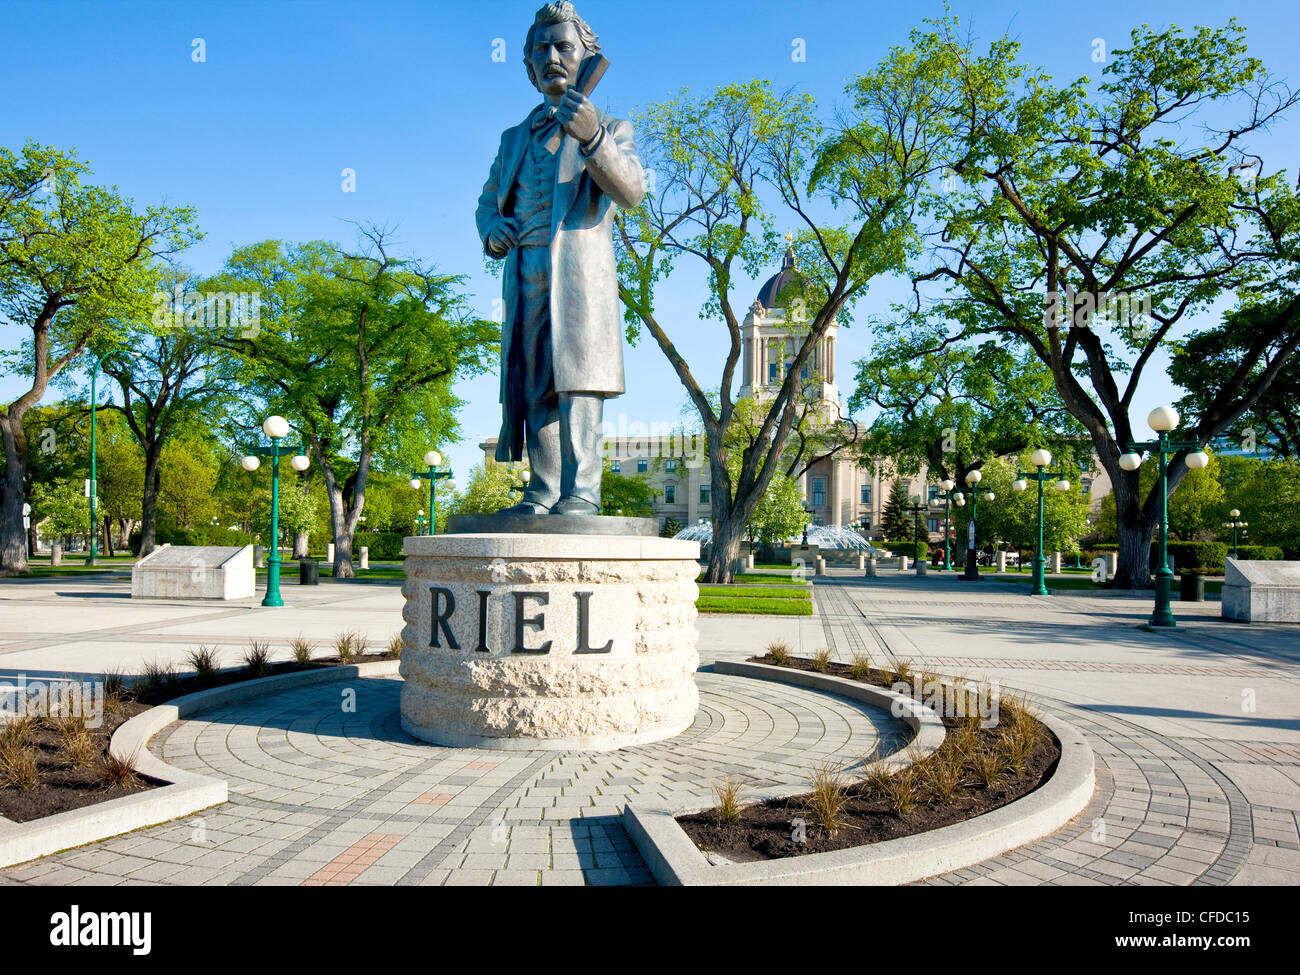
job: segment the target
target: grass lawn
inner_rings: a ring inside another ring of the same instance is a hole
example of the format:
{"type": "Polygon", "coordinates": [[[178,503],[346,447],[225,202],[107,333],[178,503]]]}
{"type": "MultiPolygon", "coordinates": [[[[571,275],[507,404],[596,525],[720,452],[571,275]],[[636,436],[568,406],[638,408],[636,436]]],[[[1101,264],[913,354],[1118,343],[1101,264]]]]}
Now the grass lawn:
{"type": "MultiPolygon", "coordinates": [[[[776,575],[751,573],[739,573],[734,576],[732,584],[737,586],[750,585],[787,587],[800,586],[806,588],[808,584],[793,581],[789,574],[776,575]]],[[[704,585],[718,585],[702,583],[703,574],[697,578],[697,583],[704,585]]]]}
{"type": "MultiPolygon", "coordinates": [[[[1102,591],[1112,588],[1095,582],[1090,577],[1084,578],[1062,578],[1049,576],[1046,581],[1047,589],[1052,590],[1097,590],[1102,591]]],[[[1223,587],[1223,580],[1206,579],[1205,584],[1206,594],[1220,594],[1223,587]]],[[[998,581],[1019,582],[1031,583],[1031,579],[1020,577],[1014,574],[1008,573],[997,577],[998,581]]],[[[1176,577],[1172,580],[1171,591],[1180,591],[1180,580],[1176,577]]]]}
{"type": "Polygon", "coordinates": [[[701,613],[726,613],[756,615],[775,615],[812,616],[812,604],[810,598],[765,598],[747,595],[738,597],[702,595],[696,601],[696,609],[701,613]]]}

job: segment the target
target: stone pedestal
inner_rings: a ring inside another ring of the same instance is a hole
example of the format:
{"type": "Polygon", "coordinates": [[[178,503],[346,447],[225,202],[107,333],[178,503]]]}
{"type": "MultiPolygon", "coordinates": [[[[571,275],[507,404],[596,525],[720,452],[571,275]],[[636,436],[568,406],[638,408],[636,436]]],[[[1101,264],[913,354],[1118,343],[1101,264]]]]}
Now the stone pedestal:
{"type": "Polygon", "coordinates": [[[996,572],[1001,573],[1005,573],[1007,570],[1007,552],[1003,550],[998,550],[996,553],[996,572]]]}
{"type": "Polygon", "coordinates": [[[818,556],[815,561],[815,575],[821,576],[825,574],[826,563],[824,557],[818,556]]]}
{"type": "Polygon", "coordinates": [[[1052,553],[1048,566],[1048,572],[1055,574],[1060,574],[1063,570],[1063,556],[1061,552],[1057,551],[1052,553]]]}
{"type": "Polygon", "coordinates": [[[696,542],[631,535],[499,533],[409,537],[405,541],[404,615],[401,708],[402,727],[412,735],[437,744],[505,749],[608,750],[672,737],[692,725],[699,701],[693,677],[698,665],[695,627],[699,546],[696,542]]]}
{"type": "Polygon", "coordinates": [[[1269,561],[1239,560],[1229,557],[1226,562],[1221,611],[1222,618],[1248,622],[1277,622],[1300,623],[1300,561],[1269,561]]]}
{"type": "Polygon", "coordinates": [[[915,566],[915,574],[918,576],[925,576],[928,572],[928,562],[924,559],[918,559],[915,566]]]}
{"type": "Polygon", "coordinates": [[[909,557],[902,555],[898,557],[898,566],[900,570],[905,572],[909,567],[910,563],[909,557]]]}
{"type": "Polygon", "coordinates": [[[335,544],[332,542],[327,544],[326,551],[326,562],[332,565],[335,559],[335,544]]]}
{"type": "Polygon", "coordinates": [[[359,568],[363,570],[369,569],[369,561],[368,546],[361,546],[359,549],[359,568]]]}
{"type": "Polygon", "coordinates": [[[251,598],[255,593],[253,546],[174,546],[164,544],[133,565],[131,575],[131,593],[133,598],[168,599],[220,599],[225,600],[251,598]]]}
{"type": "Polygon", "coordinates": [[[870,578],[878,577],[878,561],[874,556],[866,560],[864,572],[864,576],[870,578]]]}

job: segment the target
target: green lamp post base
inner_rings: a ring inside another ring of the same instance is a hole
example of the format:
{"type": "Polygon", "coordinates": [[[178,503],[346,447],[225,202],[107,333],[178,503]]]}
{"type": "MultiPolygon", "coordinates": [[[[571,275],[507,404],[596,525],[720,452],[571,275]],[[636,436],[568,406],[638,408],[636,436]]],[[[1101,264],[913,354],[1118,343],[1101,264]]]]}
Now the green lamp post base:
{"type": "Polygon", "coordinates": [[[1040,555],[1035,555],[1032,560],[1034,584],[1032,594],[1035,595],[1050,595],[1045,584],[1045,566],[1046,560],[1044,556],[1040,555]]]}

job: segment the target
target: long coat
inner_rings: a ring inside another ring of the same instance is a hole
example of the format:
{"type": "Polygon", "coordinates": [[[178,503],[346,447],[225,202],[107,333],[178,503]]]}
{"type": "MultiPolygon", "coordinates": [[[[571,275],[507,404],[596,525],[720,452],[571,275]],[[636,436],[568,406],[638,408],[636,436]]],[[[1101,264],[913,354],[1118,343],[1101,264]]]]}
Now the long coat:
{"type": "MultiPolygon", "coordinates": [[[[614,205],[631,208],[639,204],[645,193],[644,175],[636,148],[632,124],[597,111],[598,119],[606,134],[590,156],[584,156],[576,139],[565,134],[558,153],[552,215],[550,253],[551,274],[550,305],[552,356],[555,392],[590,392],[612,397],[624,392],[623,333],[612,233],[614,205]]],[[[517,247],[506,255],[503,279],[505,311],[501,347],[501,398],[504,420],[496,459],[519,460],[522,450],[521,380],[512,366],[511,344],[519,313],[517,247]]],[[[527,119],[505,131],[478,203],[475,220],[483,244],[499,218],[513,214],[516,180],[532,133],[527,119]]]]}

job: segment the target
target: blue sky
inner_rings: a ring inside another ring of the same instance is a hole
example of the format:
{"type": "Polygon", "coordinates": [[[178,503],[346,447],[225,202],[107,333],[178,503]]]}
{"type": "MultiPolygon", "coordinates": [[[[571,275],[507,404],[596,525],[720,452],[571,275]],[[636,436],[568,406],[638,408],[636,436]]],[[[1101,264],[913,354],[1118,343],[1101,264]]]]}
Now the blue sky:
{"type": "MultiPolygon", "coordinates": [[[[217,270],[232,247],[267,238],[352,240],[351,220],[393,225],[405,250],[469,278],[467,287],[486,316],[500,284],[485,272],[473,219],[474,205],[503,128],[518,121],[538,99],[520,63],[523,35],[539,2],[244,2],[0,3],[6,37],[0,43],[0,143],[16,151],[27,139],[79,151],[97,182],[116,185],[138,203],[192,204],[207,235],[184,259],[199,274],[217,270]],[[356,192],[341,191],[343,169],[356,172],[356,192]],[[206,61],[192,61],[194,38],[203,38],[206,61]],[[504,39],[505,63],[492,59],[504,39]]],[[[685,87],[702,91],[730,81],[762,77],[812,93],[827,116],[839,102],[847,79],[872,65],[925,17],[943,13],[939,2],[657,2],[653,4],[584,0],[577,7],[598,33],[612,65],[597,94],[601,108],[622,116],[685,87]],[[805,41],[806,61],[791,58],[795,38],[805,41]]],[[[1091,59],[1094,38],[1123,47],[1133,26],[1223,24],[1232,12],[1247,27],[1250,52],[1295,86],[1300,7],[1291,3],[1103,1],[1085,5],[958,2],[952,7],[985,41],[1007,30],[1023,42],[1022,56],[1064,80],[1100,72],[1091,59]]],[[[657,347],[648,338],[626,355],[628,395],[607,405],[607,417],[670,423],[678,420],[685,394],[657,347]]],[[[726,345],[721,325],[699,323],[702,281],[694,269],[671,284],[659,305],[684,354],[704,376],[717,376],[726,345]]],[[[476,443],[499,426],[495,376],[462,383],[464,443],[444,448],[459,478],[479,459],[476,443]]],[[[896,284],[882,281],[857,307],[854,327],[840,332],[838,368],[842,393],[851,393],[852,362],[870,347],[868,319],[900,294],[896,284]]],[[[1259,144],[1270,166],[1296,167],[1300,118],[1293,118],[1259,144]]],[[[1150,368],[1134,416],[1175,395],[1159,368],[1150,368]]],[[[0,376],[0,395],[11,396],[19,382],[0,376]]],[[[11,348],[19,333],[6,326],[0,340],[11,348]]]]}

